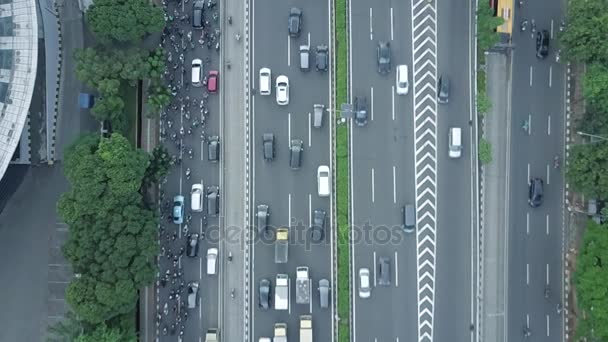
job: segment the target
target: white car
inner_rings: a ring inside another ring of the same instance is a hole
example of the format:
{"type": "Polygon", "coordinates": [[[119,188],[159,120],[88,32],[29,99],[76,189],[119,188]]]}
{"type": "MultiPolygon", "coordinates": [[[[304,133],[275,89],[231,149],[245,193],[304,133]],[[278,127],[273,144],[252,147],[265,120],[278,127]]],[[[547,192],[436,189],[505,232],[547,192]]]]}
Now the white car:
{"type": "Polygon", "coordinates": [[[288,105],[289,103],[289,82],[288,77],[284,75],[281,75],[277,77],[276,82],[276,100],[278,105],[288,105]]]}
{"type": "Polygon", "coordinates": [[[207,274],[210,275],[215,275],[216,273],[216,266],[217,262],[218,250],[217,248],[209,248],[207,251],[207,274]]]}
{"type": "Polygon", "coordinates": [[[370,273],[369,269],[365,268],[361,268],[360,270],[359,268],[359,282],[360,280],[359,289],[359,297],[362,298],[369,298],[371,294],[370,277],[370,273]]]}
{"type": "Polygon", "coordinates": [[[328,197],[330,194],[330,172],[329,167],[325,165],[320,165],[322,166],[319,166],[317,171],[318,189],[318,195],[321,197],[328,197]]]}
{"type": "Polygon", "coordinates": [[[261,68],[259,72],[259,91],[260,95],[270,95],[271,93],[271,86],[272,80],[271,71],[270,69],[265,67],[266,68],[261,68]]]}
{"type": "Polygon", "coordinates": [[[202,195],[203,197],[203,185],[201,184],[193,184],[191,190],[191,210],[195,212],[202,212],[203,208],[202,195]]]}
{"type": "Polygon", "coordinates": [[[450,127],[449,130],[448,144],[449,144],[448,148],[449,152],[448,153],[450,158],[458,158],[461,156],[462,146],[462,133],[461,128],[457,127],[450,127]]]}
{"type": "Polygon", "coordinates": [[[396,71],[396,93],[399,95],[405,95],[407,94],[409,90],[408,73],[408,69],[407,65],[398,65],[396,71]]]}

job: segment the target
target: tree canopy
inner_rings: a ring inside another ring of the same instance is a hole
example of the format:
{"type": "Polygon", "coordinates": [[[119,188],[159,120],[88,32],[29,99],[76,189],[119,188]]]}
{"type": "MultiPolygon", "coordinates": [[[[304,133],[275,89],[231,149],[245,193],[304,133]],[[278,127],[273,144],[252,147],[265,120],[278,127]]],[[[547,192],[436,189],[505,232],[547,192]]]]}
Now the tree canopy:
{"type": "Polygon", "coordinates": [[[574,145],[571,150],[571,160],[568,166],[566,175],[568,180],[576,190],[585,194],[585,195],[601,199],[608,199],[608,171],[608,143],[603,142],[591,143],[578,145],[574,145]]]}
{"type": "Polygon", "coordinates": [[[131,334],[124,333],[121,329],[117,328],[108,328],[105,324],[101,324],[96,326],[96,328],[90,332],[80,335],[74,342],[137,342],[137,338],[131,334]]]}
{"type": "Polygon", "coordinates": [[[608,0],[569,0],[567,8],[567,26],[560,36],[560,41],[565,45],[565,53],[568,58],[574,61],[585,63],[594,62],[608,62],[608,26],[608,14],[605,12],[608,7],[608,0]]]}
{"type": "Polygon", "coordinates": [[[145,208],[139,191],[150,159],[144,152],[134,149],[124,137],[115,133],[109,138],[102,138],[92,135],[86,135],[69,148],[65,157],[65,173],[71,185],[71,190],[63,194],[58,204],[59,215],[69,226],[69,237],[63,248],[64,254],[71,263],[75,273],[82,276],[73,280],[67,291],[67,300],[78,316],[89,322],[98,323],[132,310],[137,300],[137,289],[152,282],[155,272],[153,261],[158,249],[156,238],[157,219],[152,211],[145,208]]]}
{"type": "Polygon", "coordinates": [[[598,63],[592,63],[587,66],[587,70],[584,76],[583,83],[583,88],[584,96],[594,110],[604,113],[604,116],[608,116],[606,113],[608,113],[608,68],[606,65],[598,63]]]}
{"type": "Polygon", "coordinates": [[[500,38],[499,34],[496,31],[497,27],[503,24],[504,20],[503,18],[494,16],[494,12],[487,2],[483,2],[485,3],[479,7],[477,15],[478,15],[478,29],[477,27],[478,34],[477,38],[478,44],[478,50],[482,52],[486,51],[499,42],[500,38]]]}
{"type": "Polygon", "coordinates": [[[149,33],[160,32],[164,26],[164,14],[162,9],[145,0],[95,0],[87,12],[87,18],[91,29],[99,39],[105,42],[109,42],[113,40],[119,42],[136,42],[149,33]]]}

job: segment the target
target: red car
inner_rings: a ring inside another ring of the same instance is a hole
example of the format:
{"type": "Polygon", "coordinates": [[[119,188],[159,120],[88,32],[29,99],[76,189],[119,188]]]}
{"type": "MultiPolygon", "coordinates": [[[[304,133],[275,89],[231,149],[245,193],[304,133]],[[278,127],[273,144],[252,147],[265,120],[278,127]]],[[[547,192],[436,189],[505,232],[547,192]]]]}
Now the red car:
{"type": "Polygon", "coordinates": [[[217,93],[219,85],[219,72],[215,70],[211,70],[208,75],[207,90],[208,88],[209,93],[217,93]]]}

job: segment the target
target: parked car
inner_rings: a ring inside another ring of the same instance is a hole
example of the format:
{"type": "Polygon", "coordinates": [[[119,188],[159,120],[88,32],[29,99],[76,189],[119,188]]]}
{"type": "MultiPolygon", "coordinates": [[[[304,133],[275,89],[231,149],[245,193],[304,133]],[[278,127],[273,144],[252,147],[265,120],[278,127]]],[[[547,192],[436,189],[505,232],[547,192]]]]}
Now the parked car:
{"type": "Polygon", "coordinates": [[[190,309],[194,309],[197,307],[198,303],[198,295],[199,283],[197,282],[189,282],[188,285],[187,294],[188,292],[187,299],[187,308],[190,309]]]}
{"type": "Polygon", "coordinates": [[[294,7],[293,6],[290,10],[288,20],[288,30],[290,37],[296,38],[300,35],[302,23],[302,10],[298,8],[294,7]]]}
{"type": "Polygon", "coordinates": [[[361,268],[360,270],[359,268],[359,297],[362,298],[369,298],[371,294],[370,273],[369,269],[365,268],[361,268]]]}
{"type": "Polygon", "coordinates": [[[184,196],[179,195],[175,196],[174,195],[173,216],[173,223],[177,224],[181,224],[183,223],[184,211],[184,196]]]}
{"type": "Polygon", "coordinates": [[[377,58],[378,72],[381,74],[388,74],[391,69],[391,54],[390,43],[383,41],[379,41],[377,45],[377,58]]]}
{"type": "Polygon", "coordinates": [[[267,133],[263,134],[263,156],[265,161],[269,162],[273,160],[275,155],[274,140],[274,134],[272,133],[267,133]]]}
{"type": "Polygon", "coordinates": [[[316,70],[319,71],[323,72],[327,71],[328,67],[329,59],[328,50],[328,46],[326,45],[318,45],[316,48],[316,59],[315,57],[316,65],[316,70]]]}
{"type": "Polygon", "coordinates": [[[219,161],[220,147],[219,136],[215,135],[208,138],[208,161],[213,162],[215,162],[214,163],[219,161]]]}
{"type": "Polygon", "coordinates": [[[320,281],[319,279],[319,285],[320,305],[321,308],[328,308],[329,304],[329,296],[330,284],[329,280],[325,279],[321,279],[320,281]]]}
{"type": "Polygon", "coordinates": [[[260,280],[258,290],[258,303],[259,307],[265,310],[268,310],[271,306],[271,281],[265,278],[264,278],[260,280]]]}
{"type": "Polygon", "coordinates": [[[186,253],[188,257],[197,257],[198,255],[199,243],[199,234],[197,233],[192,233],[194,234],[189,234],[187,237],[188,242],[186,248],[186,253]]]}
{"type": "Polygon", "coordinates": [[[281,75],[277,77],[276,82],[276,100],[278,105],[288,105],[289,103],[289,82],[288,77],[284,75],[281,75]]]}
{"type": "Polygon", "coordinates": [[[300,139],[293,139],[290,143],[290,154],[289,165],[292,170],[296,170],[300,168],[303,151],[303,141],[300,139]]]}
{"type": "Polygon", "coordinates": [[[217,265],[218,249],[216,248],[209,248],[207,251],[207,275],[214,275],[217,273],[216,266],[217,265]]]}
{"type": "Polygon", "coordinates": [[[315,209],[313,215],[313,221],[311,227],[311,237],[313,241],[318,242],[322,241],[324,237],[325,227],[326,215],[326,211],[321,209],[315,209]]]}

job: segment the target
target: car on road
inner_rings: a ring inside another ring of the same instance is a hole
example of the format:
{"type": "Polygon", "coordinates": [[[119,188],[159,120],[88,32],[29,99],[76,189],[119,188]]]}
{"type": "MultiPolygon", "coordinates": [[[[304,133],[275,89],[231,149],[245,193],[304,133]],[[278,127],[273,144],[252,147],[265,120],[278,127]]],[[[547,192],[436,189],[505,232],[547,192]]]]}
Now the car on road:
{"type": "Polygon", "coordinates": [[[457,127],[449,127],[448,146],[449,158],[458,158],[461,156],[462,146],[462,132],[461,128],[457,127]]]}
{"type": "Polygon", "coordinates": [[[187,296],[187,308],[190,309],[194,309],[197,307],[198,301],[198,295],[199,283],[195,281],[193,282],[188,283],[187,296]]]}
{"type": "Polygon", "coordinates": [[[550,36],[549,32],[546,30],[542,30],[537,32],[536,37],[536,57],[540,59],[543,59],[547,57],[549,48],[550,36]]]}
{"type": "Polygon", "coordinates": [[[302,14],[303,14],[301,9],[294,7],[293,6],[290,10],[288,20],[288,28],[289,36],[295,38],[296,38],[300,35],[302,23],[302,14]]]}
{"type": "Polygon", "coordinates": [[[322,104],[314,104],[313,107],[313,127],[316,128],[321,128],[323,124],[323,114],[325,110],[325,106],[322,104]]]}
{"type": "Polygon", "coordinates": [[[216,248],[209,248],[207,251],[207,275],[214,275],[217,273],[216,264],[217,266],[218,249],[216,248]]]}
{"type": "Polygon", "coordinates": [[[186,248],[186,253],[188,257],[197,257],[198,253],[199,245],[199,236],[198,232],[193,234],[189,234],[187,237],[188,242],[186,248]]]}
{"type": "Polygon", "coordinates": [[[324,165],[320,165],[317,170],[318,192],[319,197],[328,197],[330,194],[330,190],[331,186],[330,181],[330,171],[328,166],[324,165]]]}
{"type": "Polygon", "coordinates": [[[445,75],[441,75],[438,82],[438,102],[442,104],[444,104],[448,103],[449,99],[450,87],[450,82],[449,77],[445,75]]]}
{"type": "Polygon", "coordinates": [[[323,308],[328,308],[329,304],[329,294],[330,286],[329,280],[325,279],[321,279],[320,281],[319,279],[319,287],[318,287],[320,298],[320,307],[323,308]]]}
{"type": "Polygon", "coordinates": [[[365,97],[355,97],[354,102],[354,109],[355,113],[354,113],[356,125],[361,127],[364,126],[368,123],[367,104],[367,98],[365,97]]]}
{"type": "Polygon", "coordinates": [[[407,233],[412,233],[415,231],[416,217],[415,208],[414,206],[410,204],[406,204],[406,205],[402,207],[402,229],[407,233]]]}
{"type": "Polygon", "coordinates": [[[542,204],[543,200],[544,192],[544,181],[540,178],[536,177],[531,179],[529,186],[529,195],[528,202],[530,206],[534,208],[538,207],[542,204]]]}
{"type": "Polygon", "coordinates": [[[288,105],[289,103],[289,82],[288,77],[284,75],[281,75],[277,77],[276,82],[276,100],[278,105],[288,105]]]}
{"type": "Polygon", "coordinates": [[[212,217],[214,217],[218,216],[219,212],[219,187],[215,186],[211,186],[207,188],[207,214],[212,217]]]}
{"type": "Polygon", "coordinates": [[[328,51],[328,46],[326,45],[318,45],[316,48],[316,59],[315,57],[316,65],[316,70],[319,71],[323,72],[327,71],[328,67],[329,60],[328,51]]]}
{"type": "Polygon", "coordinates": [[[271,306],[271,281],[268,279],[264,278],[260,280],[258,290],[258,306],[264,310],[268,310],[271,306]]]}
{"type": "Polygon", "coordinates": [[[215,70],[210,70],[208,75],[207,88],[208,92],[212,94],[213,94],[217,93],[219,86],[219,71],[215,70]]]}
{"type": "Polygon", "coordinates": [[[203,208],[203,185],[199,183],[197,183],[192,185],[191,190],[191,210],[194,212],[202,212],[203,208]]]}
{"type": "Polygon", "coordinates": [[[311,237],[313,241],[318,242],[322,241],[324,236],[325,228],[326,215],[326,211],[321,209],[315,209],[313,215],[313,221],[311,227],[311,237]]]}
{"type": "Polygon", "coordinates": [[[262,149],[263,147],[263,156],[265,161],[269,162],[273,160],[275,155],[274,140],[274,134],[272,133],[264,133],[263,136],[262,149]]]}
{"type": "Polygon", "coordinates": [[[408,66],[406,65],[398,65],[396,71],[396,93],[399,95],[404,95],[408,94],[409,88],[409,83],[408,78],[409,80],[408,66]]]}
{"type": "Polygon", "coordinates": [[[184,196],[178,195],[174,197],[173,212],[173,223],[177,224],[181,224],[183,223],[184,213],[184,196]]]}
{"type": "Polygon", "coordinates": [[[300,139],[293,139],[290,143],[290,154],[289,165],[292,170],[296,170],[300,168],[303,151],[303,141],[300,139]]]}
{"type": "Polygon", "coordinates": [[[309,65],[310,63],[310,49],[309,45],[300,45],[299,49],[300,57],[300,69],[303,71],[308,71],[310,67],[309,65]]]}
{"type": "Polygon", "coordinates": [[[208,138],[208,161],[215,163],[219,161],[220,145],[219,136],[212,136],[208,138]]]}
{"type": "Polygon", "coordinates": [[[383,41],[379,41],[377,45],[377,66],[379,74],[388,74],[391,69],[391,52],[390,43],[383,41]]]}
{"type": "Polygon", "coordinates": [[[380,257],[379,259],[379,263],[378,267],[379,277],[378,284],[382,286],[390,286],[391,282],[391,267],[390,258],[386,257],[380,257]]]}
{"type": "Polygon", "coordinates": [[[257,224],[258,234],[263,234],[267,232],[268,219],[270,215],[269,208],[269,206],[265,204],[261,204],[257,206],[257,211],[256,215],[257,219],[257,224]]]}
{"type": "Polygon", "coordinates": [[[192,86],[196,87],[200,87],[202,84],[203,65],[201,59],[193,59],[191,65],[191,82],[192,86]]]}
{"type": "Polygon", "coordinates": [[[204,20],[203,16],[204,4],[204,0],[198,0],[193,2],[192,24],[194,29],[202,29],[204,20]]]}
{"type": "Polygon", "coordinates": [[[259,91],[260,95],[270,95],[271,93],[271,86],[272,82],[271,69],[265,67],[260,69],[259,74],[259,91]]]}
{"type": "Polygon", "coordinates": [[[359,268],[359,297],[362,298],[369,298],[371,294],[370,276],[370,272],[369,269],[365,268],[361,268],[360,270],[359,268]]]}

